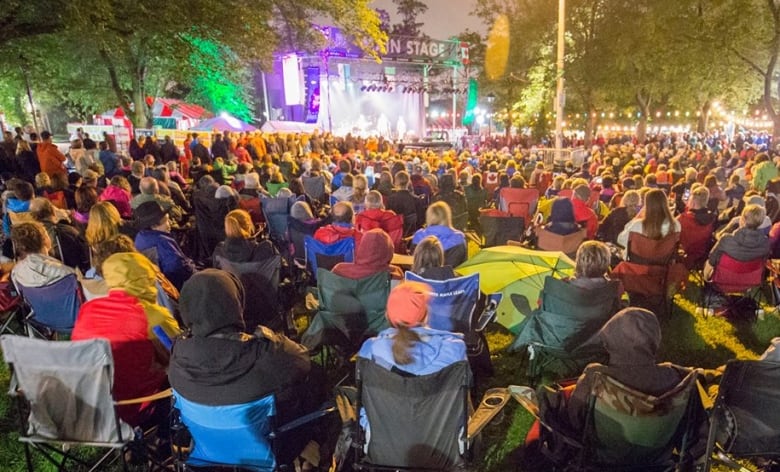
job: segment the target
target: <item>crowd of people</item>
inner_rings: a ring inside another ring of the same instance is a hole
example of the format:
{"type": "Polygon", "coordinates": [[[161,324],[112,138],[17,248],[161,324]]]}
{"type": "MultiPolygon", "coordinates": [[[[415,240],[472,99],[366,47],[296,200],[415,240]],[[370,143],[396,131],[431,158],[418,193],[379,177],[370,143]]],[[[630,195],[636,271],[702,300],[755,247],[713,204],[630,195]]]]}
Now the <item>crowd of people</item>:
{"type": "MultiPolygon", "coordinates": [[[[352,238],[355,249],[354,261],[336,264],[333,273],[355,281],[385,271],[393,281],[386,312],[386,328],[366,340],[356,355],[408,375],[427,375],[468,357],[463,335],[431,329],[427,324],[430,286],[403,280],[403,268],[392,264],[395,253],[413,255],[409,270],[430,280],[449,280],[469,255],[469,240],[483,233],[481,210],[500,206],[501,189],[535,189],[539,195],[528,208],[527,230],[511,236],[532,245],[539,229],[563,236],[579,233],[574,285],[602,290],[610,281],[610,267],[628,256],[632,233],[656,240],[678,233],[690,269],[702,268],[705,279],[711,277],[725,256],[740,262],[780,257],[780,155],[765,134],[741,134],[731,141],[718,133],[657,135],[641,143],[629,136],[600,136],[583,165],[551,169],[533,146],[460,151],[398,150],[382,138],[335,137],[329,134],[275,136],[261,133],[214,133],[208,149],[193,132],[180,148],[169,138],[140,137],[131,142],[128,155],[118,151],[112,137],[76,136],[66,154],[59,152],[50,132],[30,135],[7,132],[0,148],[0,171],[3,182],[3,266],[20,287],[43,287],[75,274],[87,299],[76,320],[71,339],[107,338],[111,343],[116,366],[114,396],[119,400],[155,393],[169,385],[189,400],[210,405],[244,404],[274,392],[283,418],[292,418],[316,406],[326,395],[322,373],[311,361],[309,348],[288,337],[283,324],[268,307],[278,303],[272,293],[251,293],[226,266],[282,256],[282,278],[292,275],[305,250],[289,236],[277,234],[266,212],[272,201],[284,200],[289,222],[325,245],[352,238]],[[161,344],[156,326],[175,342],[170,352],[161,344]]],[[[588,368],[576,384],[563,417],[575,428],[580,428],[592,371],[603,371],[641,392],[657,396],[675,385],[688,370],[655,364],[661,334],[656,312],[627,304],[622,288],[617,288],[609,319],[596,335],[610,356],[607,365],[588,368]]],[[[133,426],[159,420],[160,412],[143,405],[123,407],[122,418],[133,426]]],[[[324,442],[315,432],[300,440],[324,442]]]]}

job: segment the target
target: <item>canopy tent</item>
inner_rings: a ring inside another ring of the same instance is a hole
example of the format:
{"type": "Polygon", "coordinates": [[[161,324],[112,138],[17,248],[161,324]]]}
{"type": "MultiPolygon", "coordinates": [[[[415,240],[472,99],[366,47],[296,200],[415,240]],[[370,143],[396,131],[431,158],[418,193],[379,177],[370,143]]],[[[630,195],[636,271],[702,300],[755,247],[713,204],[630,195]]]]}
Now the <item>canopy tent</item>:
{"type": "Polygon", "coordinates": [[[497,309],[497,321],[514,332],[518,326],[536,307],[547,275],[560,279],[574,275],[574,262],[562,252],[550,251],[540,251],[514,246],[496,246],[484,249],[458,267],[456,271],[463,276],[480,272],[480,288],[483,293],[503,293],[503,298],[497,309]]]}
{"type": "Polygon", "coordinates": [[[225,113],[223,113],[216,117],[202,121],[197,125],[189,129],[195,131],[232,131],[243,132],[256,131],[257,128],[225,113]]]}
{"type": "Polygon", "coordinates": [[[266,121],[261,128],[262,132],[275,133],[303,133],[310,134],[314,132],[314,130],[319,128],[316,123],[308,123],[288,121],[266,121]]]}

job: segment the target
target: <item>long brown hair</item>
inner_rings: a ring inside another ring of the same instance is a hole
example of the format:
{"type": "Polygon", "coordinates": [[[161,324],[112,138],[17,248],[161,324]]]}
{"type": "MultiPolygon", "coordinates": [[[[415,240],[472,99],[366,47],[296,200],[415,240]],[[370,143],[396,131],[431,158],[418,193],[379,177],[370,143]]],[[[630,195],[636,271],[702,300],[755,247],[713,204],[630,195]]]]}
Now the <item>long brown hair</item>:
{"type": "Polygon", "coordinates": [[[644,216],[642,221],[643,234],[647,237],[655,240],[663,238],[663,224],[667,221],[673,231],[673,217],[667,203],[666,195],[659,189],[654,189],[647,192],[645,196],[645,201],[644,216]]]}
{"type": "Polygon", "coordinates": [[[407,365],[412,363],[414,359],[410,351],[416,343],[422,341],[419,335],[408,327],[403,325],[398,325],[396,334],[393,337],[392,352],[394,360],[398,365],[407,365]]]}

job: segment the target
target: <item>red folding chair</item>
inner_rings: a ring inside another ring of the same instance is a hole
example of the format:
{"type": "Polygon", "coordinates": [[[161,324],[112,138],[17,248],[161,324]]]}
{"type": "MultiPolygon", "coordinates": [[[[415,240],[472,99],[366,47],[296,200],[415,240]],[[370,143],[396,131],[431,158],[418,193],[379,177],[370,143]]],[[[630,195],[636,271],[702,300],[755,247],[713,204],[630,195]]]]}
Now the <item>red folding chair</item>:
{"type": "Polygon", "coordinates": [[[740,261],[724,253],[714,268],[714,272],[710,281],[706,282],[702,294],[702,302],[703,312],[706,317],[714,313],[711,307],[713,295],[717,293],[727,296],[733,294],[754,299],[760,308],[761,290],[764,279],[765,258],[760,258],[747,261],[740,261]]]}
{"type": "Polygon", "coordinates": [[[499,195],[499,210],[507,212],[513,216],[522,217],[528,222],[536,210],[539,195],[537,189],[524,189],[505,187],[500,190],[499,195]]]}

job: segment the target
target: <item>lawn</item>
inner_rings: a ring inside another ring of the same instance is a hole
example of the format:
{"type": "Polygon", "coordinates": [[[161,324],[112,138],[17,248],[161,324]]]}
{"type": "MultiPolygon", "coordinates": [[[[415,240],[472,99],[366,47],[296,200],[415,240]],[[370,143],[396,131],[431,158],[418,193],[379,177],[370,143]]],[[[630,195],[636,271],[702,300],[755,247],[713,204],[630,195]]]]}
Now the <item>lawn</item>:
{"type": "MultiPolygon", "coordinates": [[[[764,350],[774,336],[780,336],[780,316],[768,308],[765,319],[754,322],[733,323],[721,318],[713,317],[706,319],[695,313],[695,305],[690,301],[696,288],[692,287],[685,293],[675,297],[675,307],[671,316],[662,319],[663,340],[659,357],[660,361],[670,361],[681,365],[713,368],[722,365],[729,359],[754,359],[764,350]]],[[[485,429],[481,454],[476,465],[478,470],[492,472],[515,470],[512,460],[512,454],[522,442],[532,421],[532,417],[511,401],[502,415],[485,429]]],[[[491,325],[487,334],[496,372],[480,389],[526,383],[521,355],[506,353],[504,349],[511,342],[512,336],[500,327],[491,325]]],[[[6,395],[0,395],[0,470],[11,472],[25,470],[23,447],[16,441],[17,413],[6,395]]],[[[7,391],[9,379],[7,367],[3,363],[0,367],[0,390],[7,391]]],[[[39,460],[37,470],[56,470],[39,460]]]]}

